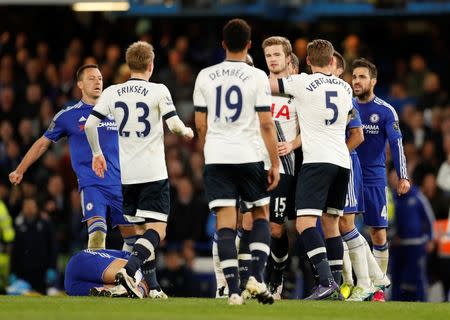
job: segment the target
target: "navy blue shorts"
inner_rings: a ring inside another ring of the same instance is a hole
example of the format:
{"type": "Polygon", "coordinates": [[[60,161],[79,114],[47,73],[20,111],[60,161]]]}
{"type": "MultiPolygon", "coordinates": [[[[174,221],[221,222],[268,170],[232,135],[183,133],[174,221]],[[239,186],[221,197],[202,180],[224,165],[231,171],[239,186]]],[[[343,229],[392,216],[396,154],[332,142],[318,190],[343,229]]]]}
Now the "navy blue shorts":
{"type": "Polygon", "coordinates": [[[280,174],[280,181],[278,185],[274,190],[270,192],[270,221],[279,224],[284,224],[286,216],[290,220],[296,219],[295,204],[295,200],[296,180],[295,176],[284,174],[280,174]]]}
{"type": "Polygon", "coordinates": [[[122,185],[124,214],[126,220],[132,223],[159,222],[167,222],[170,209],[170,192],[168,179],[164,179],[162,180],[136,184],[122,185]]]}
{"type": "Polygon", "coordinates": [[[356,153],[351,153],[351,164],[349,181],[348,186],[348,190],[344,210],[344,214],[351,213],[363,213],[365,209],[364,206],[364,200],[363,183],[362,172],[358,156],[356,153]]]}
{"type": "Polygon", "coordinates": [[[218,207],[236,207],[238,199],[241,199],[249,210],[256,206],[261,206],[269,204],[270,198],[267,189],[267,176],[263,162],[258,162],[254,163],[232,164],[206,164],[204,170],[204,182],[210,209],[218,207]]]}
{"type": "Polygon", "coordinates": [[[387,186],[364,186],[364,200],[365,206],[364,219],[364,223],[368,226],[378,228],[388,228],[387,196],[387,186]]]}
{"type": "Polygon", "coordinates": [[[89,294],[89,290],[94,287],[99,287],[104,285],[103,276],[104,272],[112,262],[118,258],[124,259],[128,259],[130,253],[116,250],[101,250],[95,251],[87,250],[83,250],[72,256],[67,265],[65,272],[64,286],[66,291],[69,296],[86,296],[89,294]]]}
{"type": "Polygon", "coordinates": [[[302,165],[297,179],[296,204],[297,216],[310,215],[317,216],[321,216],[323,212],[338,215],[342,215],[345,204],[350,170],[330,163],[308,163],[302,165]]]}

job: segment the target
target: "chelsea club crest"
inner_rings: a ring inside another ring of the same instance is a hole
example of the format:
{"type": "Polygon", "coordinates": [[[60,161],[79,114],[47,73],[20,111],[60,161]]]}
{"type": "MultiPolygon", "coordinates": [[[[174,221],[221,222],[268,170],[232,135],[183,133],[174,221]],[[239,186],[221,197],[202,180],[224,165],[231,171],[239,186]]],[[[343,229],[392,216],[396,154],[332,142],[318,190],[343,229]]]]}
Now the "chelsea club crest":
{"type": "Polygon", "coordinates": [[[375,113],[371,115],[370,118],[369,117],[371,123],[377,123],[379,120],[379,115],[375,113]]]}

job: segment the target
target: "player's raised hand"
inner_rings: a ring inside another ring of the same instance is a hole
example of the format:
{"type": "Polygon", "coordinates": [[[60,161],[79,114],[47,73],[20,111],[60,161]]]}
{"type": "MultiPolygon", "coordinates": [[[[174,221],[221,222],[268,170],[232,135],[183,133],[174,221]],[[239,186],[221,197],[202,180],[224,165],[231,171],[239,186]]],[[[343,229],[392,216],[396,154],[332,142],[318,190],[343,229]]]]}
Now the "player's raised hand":
{"type": "Polygon", "coordinates": [[[274,190],[278,185],[280,178],[279,169],[280,168],[271,166],[269,170],[268,171],[268,183],[269,185],[267,190],[270,191],[274,190]]]}
{"type": "Polygon", "coordinates": [[[400,179],[397,186],[397,191],[398,195],[402,195],[407,193],[410,189],[410,182],[406,179],[400,179]]]}
{"type": "Polygon", "coordinates": [[[290,142],[278,142],[277,146],[278,150],[278,155],[280,156],[284,156],[292,152],[293,148],[292,143],[290,142]]]}
{"type": "Polygon", "coordinates": [[[14,185],[19,185],[23,178],[23,173],[17,172],[17,169],[9,174],[9,178],[10,182],[14,185]]]}
{"type": "Polygon", "coordinates": [[[106,170],[107,172],[107,166],[106,161],[102,153],[101,155],[93,156],[92,165],[92,169],[98,177],[103,178],[104,178],[104,174],[106,170]]]}
{"type": "Polygon", "coordinates": [[[186,127],[186,128],[183,135],[185,139],[191,140],[194,136],[193,130],[189,127],[186,127]]]}

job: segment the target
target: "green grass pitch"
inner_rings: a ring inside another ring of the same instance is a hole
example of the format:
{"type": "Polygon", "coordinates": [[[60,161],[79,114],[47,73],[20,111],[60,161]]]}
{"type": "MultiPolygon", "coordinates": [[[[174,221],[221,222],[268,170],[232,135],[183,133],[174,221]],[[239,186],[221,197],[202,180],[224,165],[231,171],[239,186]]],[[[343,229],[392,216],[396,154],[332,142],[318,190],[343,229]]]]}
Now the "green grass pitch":
{"type": "Polygon", "coordinates": [[[450,303],[404,303],[394,302],[380,303],[366,302],[362,303],[354,302],[339,302],[323,301],[315,302],[296,300],[288,300],[278,301],[271,305],[261,305],[254,301],[249,301],[243,306],[228,306],[226,300],[187,298],[169,298],[169,300],[143,300],[79,297],[22,297],[0,296],[0,320],[28,319],[47,320],[53,319],[64,320],[68,319],[85,320],[91,319],[100,320],[111,320],[115,319],[126,320],[136,319],[153,320],[179,319],[183,320],[220,319],[231,319],[236,320],[267,319],[276,320],[280,319],[319,320],[351,320],[356,319],[367,320],[371,319],[382,320],[409,320],[422,319],[431,320],[450,319],[450,303]]]}

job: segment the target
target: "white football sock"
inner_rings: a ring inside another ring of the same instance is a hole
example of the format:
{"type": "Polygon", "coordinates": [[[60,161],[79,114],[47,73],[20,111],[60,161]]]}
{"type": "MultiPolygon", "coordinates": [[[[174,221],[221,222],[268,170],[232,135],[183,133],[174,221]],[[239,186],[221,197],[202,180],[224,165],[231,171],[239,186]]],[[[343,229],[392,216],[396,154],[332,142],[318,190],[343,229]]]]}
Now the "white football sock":
{"type": "Polygon", "coordinates": [[[354,283],[352,273],[352,263],[350,259],[348,247],[346,242],[344,240],[343,242],[344,251],[343,260],[343,269],[342,271],[343,283],[346,283],[350,285],[354,285],[354,283]]]}
{"type": "Polygon", "coordinates": [[[379,280],[383,279],[385,275],[376,261],[367,242],[365,238],[363,237],[364,244],[367,262],[368,265],[369,275],[373,283],[376,284],[378,279],[379,280]]]}
{"type": "Polygon", "coordinates": [[[227,287],[226,279],[225,279],[220,263],[219,254],[218,256],[217,242],[213,241],[212,249],[212,253],[214,269],[216,279],[217,289],[221,288],[222,287],[227,287]]]}
{"type": "Polygon", "coordinates": [[[357,279],[357,284],[359,287],[368,288],[370,287],[371,283],[369,275],[369,269],[365,249],[364,239],[361,234],[357,233],[359,235],[352,239],[347,241],[347,244],[349,252],[350,259],[357,279]]]}

